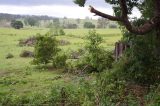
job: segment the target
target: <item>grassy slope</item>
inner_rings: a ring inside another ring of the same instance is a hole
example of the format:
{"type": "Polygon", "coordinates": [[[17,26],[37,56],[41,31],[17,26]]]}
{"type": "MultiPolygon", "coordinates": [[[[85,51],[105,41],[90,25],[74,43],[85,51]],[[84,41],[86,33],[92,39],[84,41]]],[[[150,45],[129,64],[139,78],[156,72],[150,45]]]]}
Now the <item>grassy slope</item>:
{"type": "MultiPolygon", "coordinates": [[[[36,33],[40,33],[42,34],[46,33],[49,29],[41,28],[43,29],[37,28],[26,28],[18,30],[9,28],[0,28],[0,95],[12,93],[18,95],[22,95],[35,92],[47,92],[50,88],[53,85],[66,83],[64,82],[68,81],[66,82],[71,82],[72,78],[76,78],[75,77],[67,74],[63,74],[58,70],[52,69],[46,70],[40,69],[36,69],[35,66],[29,64],[32,60],[32,58],[22,58],[18,55],[20,54],[22,50],[29,50],[33,51],[33,47],[19,47],[18,44],[20,39],[24,39],[29,37],[30,36],[36,35],[36,33]],[[5,59],[5,57],[8,53],[12,53],[15,57],[11,59],[5,59]],[[56,77],[62,75],[62,78],[55,80],[56,77]]],[[[62,39],[70,41],[71,43],[70,45],[64,46],[62,48],[67,51],[69,49],[75,49],[83,47],[84,42],[85,42],[83,38],[87,35],[88,31],[88,29],[73,29],[75,30],[70,29],[66,29],[65,32],[66,32],[66,36],[58,36],[57,39],[62,39]]],[[[104,40],[104,41],[103,45],[108,49],[113,49],[114,47],[114,42],[115,42],[121,38],[121,34],[119,30],[117,29],[97,29],[97,32],[101,34],[100,36],[103,36],[104,40]]]]}

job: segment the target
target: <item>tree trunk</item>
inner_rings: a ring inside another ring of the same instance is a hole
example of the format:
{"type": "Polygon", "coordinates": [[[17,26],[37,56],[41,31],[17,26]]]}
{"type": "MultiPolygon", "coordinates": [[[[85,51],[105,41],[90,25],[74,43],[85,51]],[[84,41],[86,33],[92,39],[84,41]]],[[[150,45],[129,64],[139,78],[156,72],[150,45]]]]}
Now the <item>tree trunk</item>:
{"type": "Polygon", "coordinates": [[[159,22],[156,26],[156,54],[159,58],[160,56],[160,0],[155,0],[155,16],[157,16],[156,20],[159,22]]]}

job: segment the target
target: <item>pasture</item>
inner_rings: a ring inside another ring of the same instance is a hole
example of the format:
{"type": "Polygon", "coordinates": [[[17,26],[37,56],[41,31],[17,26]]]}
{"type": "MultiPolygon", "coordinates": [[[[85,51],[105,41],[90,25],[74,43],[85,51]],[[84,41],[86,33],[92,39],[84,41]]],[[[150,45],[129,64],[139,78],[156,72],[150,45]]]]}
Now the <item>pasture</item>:
{"type": "MultiPolygon", "coordinates": [[[[31,65],[31,60],[32,62],[33,58],[24,58],[20,57],[20,53],[24,50],[28,50],[33,51],[35,47],[23,46],[19,46],[19,40],[28,38],[34,36],[36,36],[37,33],[44,34],[50,30],[46,28],[25,28],[18,30],[10,28],[0,28],[0,96],[2,99],[4,95],[8,95],[13,94],[16,96],[27,95],[31,95],[36,93],[40,93],[47,94],[50,90],[50,88],[54,85],[62,85],[65,83],[75,83],[74,81],[78,80],[78,78],[76,75],[72,75],[67,73],[63,73],[61,69],[57,69],[51,68],[47,69],[39,68],[33,65],[31,65]],[[9,53],[13,54],[14,57],[10,59],[6,59],[6,55],[9,53]]],[[[85,42],[85,36],[87,36],[89,30],[87,29],[66,29],[64,30],[66,34],[63,36],[57,36],[56,38],[59,40],[64,40],[70,42],[70,44],[62,46],[59,47],[63,49],[63,50],[67,52],[70,50],[76,50],[83,47],[85,42]]],[[[104,40],[102,46],[103,46],[108,50],[113,50],[114,48],[114,43],[119,40],[121,39],[121,33],[119,29],[96,29],[96,32],[100,34],[100,36],[102,36],[104,40]]]]}

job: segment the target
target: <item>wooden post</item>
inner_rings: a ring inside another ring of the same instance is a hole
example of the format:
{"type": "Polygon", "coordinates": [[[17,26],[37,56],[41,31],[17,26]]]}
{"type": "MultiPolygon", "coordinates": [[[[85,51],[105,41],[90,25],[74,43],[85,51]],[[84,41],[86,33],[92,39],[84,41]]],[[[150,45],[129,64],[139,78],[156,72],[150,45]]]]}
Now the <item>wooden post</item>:
{"type": "Polygon", "coordinates": [[[130,46],[122,42],[116,42],[115,44],[115,48],[114,52],[115,56],[115,60],[118,61],[118,59],[122,56],[124,51],[128,48],[130,47],[130,46]]]}

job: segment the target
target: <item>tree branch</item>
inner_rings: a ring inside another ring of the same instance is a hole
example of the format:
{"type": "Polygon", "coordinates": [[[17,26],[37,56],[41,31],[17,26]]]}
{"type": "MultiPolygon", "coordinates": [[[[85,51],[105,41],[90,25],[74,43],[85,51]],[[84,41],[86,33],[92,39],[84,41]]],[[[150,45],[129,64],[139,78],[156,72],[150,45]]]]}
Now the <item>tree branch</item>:
{"type": "Polygon", "coordinates": [[[128,11],[126,3],[126,0],[118,0],[120,1],[120,5],[122,13],[122,16],[120,16],[124,19],[128,19],[128,15],[127,17],[128,11]]]}
{"type": "Polygon", "coordinates": [[[89,6],[89,9],[91,13],[95,13],[94,14],[102,17],[113,21],[121,21],[123,20],[119,17],[112,16],[101,12],[97,10],[91,6],[89,6]]]}

